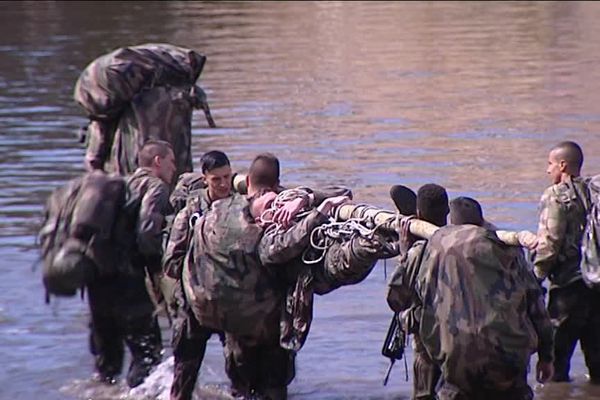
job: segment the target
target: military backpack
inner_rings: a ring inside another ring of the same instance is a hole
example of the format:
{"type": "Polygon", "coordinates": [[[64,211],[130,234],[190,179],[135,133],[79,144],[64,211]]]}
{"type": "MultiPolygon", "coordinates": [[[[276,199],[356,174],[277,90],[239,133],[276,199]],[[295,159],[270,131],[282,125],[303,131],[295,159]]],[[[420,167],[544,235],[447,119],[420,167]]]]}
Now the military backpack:
{"type": "Polygon", "coordinates": [[[580,267],[584,281],[589,288],[600,289],[600,175],[596,175],[587,181],[587,193],[582,194],[578,193],[581,198],[587,213],[587,223],[582,238],[581,249],[582,255],[580,267]]]}
{"type": "Polygon", "coordinates": [[[114,231],[126,202],[126,188],[124,178],[117,176],[110,176],[101,171],[95,171],[74,179],[63,186],[53,191],[46,203],[44,222],[38,236],[43,264],[42,276],[47,295],[72,296],[98,276],[109,276],[114,274],[118,259],[122,254],[116,251],[114,231]]]}

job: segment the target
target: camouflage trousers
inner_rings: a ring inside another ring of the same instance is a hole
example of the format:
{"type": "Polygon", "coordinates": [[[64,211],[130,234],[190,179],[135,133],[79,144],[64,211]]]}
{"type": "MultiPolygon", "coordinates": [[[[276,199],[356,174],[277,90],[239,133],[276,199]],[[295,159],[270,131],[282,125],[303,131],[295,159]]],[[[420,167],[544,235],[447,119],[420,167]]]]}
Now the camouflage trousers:
{"type": "Polygon", "coordinates": [[[480,387],[471,388],[469,392],[466,393],[454,385],[448,382],[444,382],[439,389],[437,395],[437,400],[479,400],[483,399],[488,400],[532,400],[534,397],[532,389],[527,384],[525,376],[522,381],[514,386],[504,390],[493,390],[480,387]]]}
{"type": "Polygon", "coordinates": [[[130,278],[121,278],[111,282],[101,282],[88,286],[88,295],[91,314],[89,343],[91,352],[95,357],[95,366],[102,379],[109,382],[121,373],[124,357],[124,349],[125,343],[130,350],[132,358],[126,378],[127,383],[131,388],[141,384],[152,368],[161,361],[162,346],[160,329],[156,318],[153,313],[154,307],[142,279],[130,278]]]}
{"type": "Polygon", "coordinates": [[[430,358],[423,345],[420,339],[417,335],[413,335],[413,350],[414,354],[413,371],[413,400],[436,400],[436,388],[441,375],[441,371],[438,365],[430,358]]]}
{"type": "Polygon", "coordinates": [[[295,376],[295,352],[283,349],[276,338],[271,342],[249,345],[227,333],[226,337],[225,366],[226,372],[231,382],[234,396],[244,398],[258,398],[264,400],[287,400],[287,386],[295,376]]]}
{"type": "Polygon", "coordinates": [[[214,334],[218,334],[223,344],[224,338],[223,333],[200,325],[199,324],[191,311],[185,307],[178,309],[179,317],[174,321],[172,342],[174,359],[174,376],[170,394],[170,400],[191,400],[198,376],[204,357],[208,340],[214,334]]]}
{"type": "Polygon", "coordinates": [[[553,379],[555,381],[569,381],[570,361],[578,340],[579,341],[591,379],[595,383],[600,383],[600,312],[600,292],[588,288],[583,281],[579,280],[565,287],[554,288],[550,291],[548,308],[549,314],[555,327],[554,360],[555,373],[553,379]]]}

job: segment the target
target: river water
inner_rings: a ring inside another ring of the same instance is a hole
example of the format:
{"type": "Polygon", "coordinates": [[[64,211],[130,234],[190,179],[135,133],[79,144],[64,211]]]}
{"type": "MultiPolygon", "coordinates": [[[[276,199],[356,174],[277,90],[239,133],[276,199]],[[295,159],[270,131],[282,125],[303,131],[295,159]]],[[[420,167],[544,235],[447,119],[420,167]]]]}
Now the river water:
{"type": "MultiPolygon", "coordinates": [[[[469,195],[481,200],[486,216],[501,227],[535,230],[537,200],[548,183],[545,173],[547,149],[565,138],[581,143],[586,156],[584,174],[599,173],[600,142],[600,5],[589,2],[425,3],[320,3],[56,2],[0,3],[0,271],[0,399],[67,399],[164,398],[170,377],[168,360],[138,393],[129,393],[120,386],[108,388],[91,383],[92,359],[87,350],[87,303],[75,297],[45,305],[39,269],[32,268],[38,254],[33,242],[44,200],[52,189],[81,172],[84,151],[74,134],[87,121],[71,96],[78,75],[91,60],[116,48],[148,42],[167,42],[196,49],[209,57],[199,82],[207,91],[218,129],[208,130],[203,116],[196,113],[193,123],[193,148],[196,161],[202,152],[218,148],[228,153],[236,170],[243,171],[257,152],[272,151],[282,159],[283,183],[343,184],[353,188],[357,201],[392,208],[387,192],[392,184],[403,183],[415,189],[428,181],[446,185],[451,195],[469,195]]],[[[410,383],[405,383],[402,363],[396,366],[386,388],[381,383],[388,361],[379,354],[390,316],[385,301],[385,272],[382,264],[360,285],[344,288],[317,300],[313,330],[298,358],[297,378],[290,387],[291,399],[375,399],[410,398],[410,383]]],[[[535,385],[539,399],[600,398],[600,391],[587,385],[582,355],[578,349],[573,362],[574,384],[535,385]]],[[[226,386],[220,343],[213,340],[202,370],[197,398],[222,397],[226,386]]]]}

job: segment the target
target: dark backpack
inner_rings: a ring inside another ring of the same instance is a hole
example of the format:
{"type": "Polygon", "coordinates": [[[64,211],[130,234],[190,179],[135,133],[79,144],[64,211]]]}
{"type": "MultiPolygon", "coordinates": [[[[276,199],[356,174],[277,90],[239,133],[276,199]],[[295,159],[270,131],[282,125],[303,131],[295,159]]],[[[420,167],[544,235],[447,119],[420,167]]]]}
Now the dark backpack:
{"type": "Polygon", "coordinates": [[[42,252],[43,268],[42,272],[44,285],[48,295],[71,296],[98,277],[114,275],[119,257],[122,255],[116,250],[114,230],[122,210],[126,202],[125,180],[121,177],[108,175],[101,171],[93,171],[73,180],[52,192],[46,204],[44,223],[39,233],[38,237],[42,252]]]}
{"type": "Polygon", "coordinates": [[[587,214],[587,223],[582,237],[581,252],[582,256],[580,266],[583,278],[588,287],[596,289],[600,289],[600,175],[596,175],[587,181],[587,193],[577,194],[582,198],[587,214]]]}

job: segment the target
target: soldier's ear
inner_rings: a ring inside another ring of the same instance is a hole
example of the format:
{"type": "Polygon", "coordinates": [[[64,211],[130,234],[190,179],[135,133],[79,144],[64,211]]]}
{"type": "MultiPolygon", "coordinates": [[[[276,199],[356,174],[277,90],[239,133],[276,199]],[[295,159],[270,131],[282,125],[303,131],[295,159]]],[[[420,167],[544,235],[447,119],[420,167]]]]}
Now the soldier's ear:
{"type": "Polygon", "coordinates": [[[568,166],[567,161],[565,160],[560,160],[559,162],[559,166],[560,172],[567,172],[568,166]]]}
{"type": "Polygon", "coordinates": [[[162,161],[159,155],[155,155],[153,158],[153,163],[156,167],[160,167],[162,161]]]}

